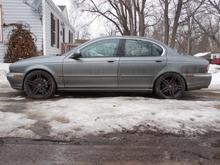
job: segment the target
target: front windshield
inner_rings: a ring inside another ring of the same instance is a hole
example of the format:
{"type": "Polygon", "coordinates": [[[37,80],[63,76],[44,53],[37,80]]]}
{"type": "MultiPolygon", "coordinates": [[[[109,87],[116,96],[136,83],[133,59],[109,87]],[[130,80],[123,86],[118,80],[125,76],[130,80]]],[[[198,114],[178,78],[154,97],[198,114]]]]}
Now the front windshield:
{"type": "Polygon", "coordinates": [[[84,45],[86,45],[91,42],[95,40],[91,40],[89,41],[88,41],[78,46],[71,49],[67,52],[62,55],[64,56],[68,56],[73,54],[76,50],[82,48],[80,47],[84,47],[84,45]]]}
{"type": "Polygon", "coordinates": [[[76,51],[78,47],[75,47],[73,48],[67,52],[62,55],[64,56],[69,56],[69,55],[74,53],[76,51]]]}

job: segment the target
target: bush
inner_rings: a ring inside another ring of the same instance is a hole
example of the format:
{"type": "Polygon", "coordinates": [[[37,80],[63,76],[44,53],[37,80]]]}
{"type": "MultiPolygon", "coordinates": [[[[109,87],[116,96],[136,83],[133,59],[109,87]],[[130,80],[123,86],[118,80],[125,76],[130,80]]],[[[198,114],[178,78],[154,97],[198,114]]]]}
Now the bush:
{"type": "Polygon", "coordinates": [[[9,39],[7,52],[4,58],[4,62],[8,63],[12,63],[17,61],[21,59],[24,59],[36,56],[38,56],[37,49],[35,43],[35,41],[30,30],[25,29],[25,28],[23,25],[19,24],[11,24],[5,26],[13,26],[15,27],[12,31],[9,39]]]}

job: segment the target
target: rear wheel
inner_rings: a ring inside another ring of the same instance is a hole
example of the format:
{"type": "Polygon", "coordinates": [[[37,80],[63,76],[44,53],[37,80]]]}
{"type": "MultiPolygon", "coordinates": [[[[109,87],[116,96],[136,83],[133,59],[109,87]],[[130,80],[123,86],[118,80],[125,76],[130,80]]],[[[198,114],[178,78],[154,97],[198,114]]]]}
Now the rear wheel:
{"type": "Polygon", "coordinates": [[[34,71],[30,73],[26,76],[26,77],[24,81],[24,90],[27,96],[31,98],[40,99],[49,98],[53,96],[56,90],[56,85],[54,81],[54,80],[51,75],[44,71],[34,71]]]}
{"type": "Polygon", "coordinates": [[[156,81],[155,85],[154,90],[158,97],[165,99],[175,99],[180,98],[185,90],[186,86],[185,85],[184,79],[179,75],[175,73],[167,73],[159,77],[156,81]]]}

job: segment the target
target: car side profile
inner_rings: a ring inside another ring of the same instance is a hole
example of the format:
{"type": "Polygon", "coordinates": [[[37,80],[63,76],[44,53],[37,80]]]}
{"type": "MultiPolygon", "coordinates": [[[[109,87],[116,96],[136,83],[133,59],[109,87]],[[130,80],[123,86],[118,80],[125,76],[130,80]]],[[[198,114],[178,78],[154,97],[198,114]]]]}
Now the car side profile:
{"type": "Polygon", "coordinates": [[[204,59],[191,56],[181,55],[172,49],[160,42],[153,39],[140,37],[120,36],[122,37],[105,37],[92,40],[76,48],[61,56],[56,55],[36,57],[19,61],[10,65],[9,72],[7,76],[12,88],[22,90],[26,93],[28,97],[39,99],[52,97],[56,91],[61,91],[65,90],[72,91],[117,91],[154,92],[158,97],[168,99],[175,99],[181,97],[184,91],[205,88],[209,86],[211,80],[211,76],[208,72],[209,63],[204,59]]]}

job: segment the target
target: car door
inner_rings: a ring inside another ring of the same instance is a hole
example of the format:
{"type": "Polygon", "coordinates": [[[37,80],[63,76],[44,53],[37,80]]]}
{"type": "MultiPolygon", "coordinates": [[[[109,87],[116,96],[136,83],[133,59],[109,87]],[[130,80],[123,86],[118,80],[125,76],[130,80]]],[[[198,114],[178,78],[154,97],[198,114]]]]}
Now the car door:
{"type": "Polygon", "coordinates": [[[123,55],[120,59],[119,65],[118,82],[120,88],[125,88],[123,87],[130,88],[152,88],[152,83],[155,76],[165,67],[166,63],[166,56],[164,52],[164,48],[157,44],[149,41],[132,39],[124,39],[123,50],[123,55]]]}
{"type": "Polygon", "coordinates": [[[117,87],[117,77],[119,57],[117,57],[118,48],[119,44],[119,39],[104,39],[106,40],[101,40],[93,42],[81,48],[76,51],[80,51],[81,57],[77,59],[73,59],[72,57],[69,57],[64,60],[63,71],[63,75],[65,87],[72,88],[78,87],[87,88],[93,87],[94,88],[117,87]]]}

